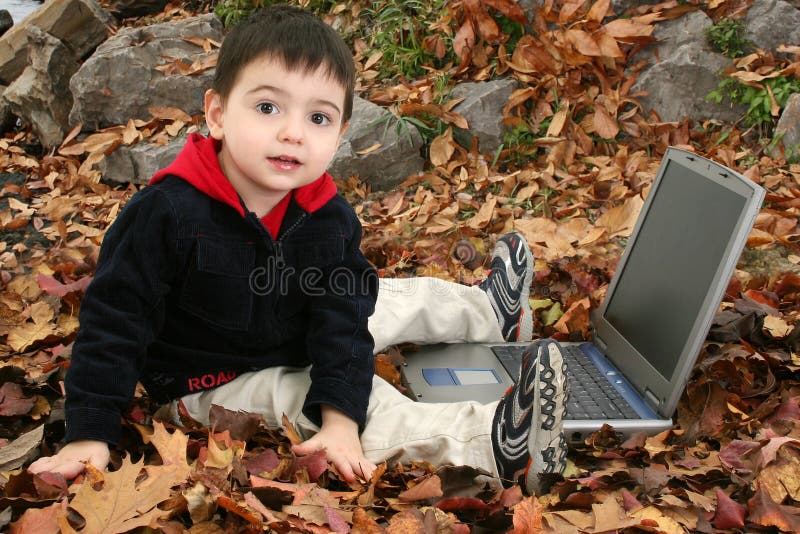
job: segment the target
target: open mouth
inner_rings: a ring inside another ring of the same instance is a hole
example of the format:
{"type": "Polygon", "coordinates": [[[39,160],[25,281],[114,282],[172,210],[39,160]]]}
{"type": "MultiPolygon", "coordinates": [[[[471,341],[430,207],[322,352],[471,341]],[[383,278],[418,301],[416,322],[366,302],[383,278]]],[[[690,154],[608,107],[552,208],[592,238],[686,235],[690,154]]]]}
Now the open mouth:
{"type": "Polygon", "coordinates": [[[279,156],[275,157],[271,157],[267,159],[281,165],[297,165],[301,162],[295,158],[288,156],[279,156]]]}

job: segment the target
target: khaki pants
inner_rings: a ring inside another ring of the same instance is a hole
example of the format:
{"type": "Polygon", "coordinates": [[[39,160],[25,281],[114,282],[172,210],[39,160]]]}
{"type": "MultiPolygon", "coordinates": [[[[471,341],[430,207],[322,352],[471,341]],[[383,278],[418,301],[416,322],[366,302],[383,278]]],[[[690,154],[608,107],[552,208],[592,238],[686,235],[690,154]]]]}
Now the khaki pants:
{"type": "MultiPolygon", "coordinates": [[[[376,375],[370,397],[366,425],[360,439],[366,457],[372,462],[407,463],[424,459],[436,465],[469,465],[496,474],[491,441],[491,423],[497,402],[484,405],[476,402],[444,403],[417,403],[406,397],[376,375]]],[[[368,322],[378,350],[400,342],[428,343],[468,341],[473,342],[502,342],[501,332],[487,295],[480,289],[431,278],[381,279],[375,312],[368,322]]],[[[185,396],[182,400],[189,414],[198,421],[208,425],[208,414],[212,403],[233,410],[260,413],[271,426],[279,426],[283,413],[288,416],[302,436],[307,439],[320,429],[300,413],[310,384],[309,369],[275,367],[245,374],[215,389],[185,396]]]]}

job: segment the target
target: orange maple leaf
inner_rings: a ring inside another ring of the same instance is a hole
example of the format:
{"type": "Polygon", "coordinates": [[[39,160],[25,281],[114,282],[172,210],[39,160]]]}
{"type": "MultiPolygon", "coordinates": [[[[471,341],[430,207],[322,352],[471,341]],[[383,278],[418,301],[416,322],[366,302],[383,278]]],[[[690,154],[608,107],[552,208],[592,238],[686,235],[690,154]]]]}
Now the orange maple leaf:
{"type": "Polygon", "coordinates": [[[176,475],[178,471],[175,466],[150,466],[146,468],[147,478],[137,483],[144,462],[144,458],[134,465],[126,455],[119,470],[105,474],[102,489],[96,490],[88,482],[84,482],[68,506],[85,518],[85,527],[80,531],[74,530],[67,520],[67,514],[59,515],[59,525],[63,532],[73,534],[116,533],[125,532],[141,526],[156,527],[156,521],[171,512],[158,509],[158,504],[168,499],[171,494],[171,487],[176,483],[182,481],[176,475]]]}

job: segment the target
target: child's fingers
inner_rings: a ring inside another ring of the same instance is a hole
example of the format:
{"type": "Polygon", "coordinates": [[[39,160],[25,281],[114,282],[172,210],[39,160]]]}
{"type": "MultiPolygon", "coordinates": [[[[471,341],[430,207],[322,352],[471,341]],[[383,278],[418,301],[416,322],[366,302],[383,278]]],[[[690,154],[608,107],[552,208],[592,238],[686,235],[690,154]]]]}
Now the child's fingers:
{"type": "Polygon", "coordinates": [[[34,474],[45,472],[60,473],[67,479],[72,479],[85,470],[85,463],[75,460],[67,460],[56,457],[45,457],[38,460],[29,466],[28,470],[34,474]]]}

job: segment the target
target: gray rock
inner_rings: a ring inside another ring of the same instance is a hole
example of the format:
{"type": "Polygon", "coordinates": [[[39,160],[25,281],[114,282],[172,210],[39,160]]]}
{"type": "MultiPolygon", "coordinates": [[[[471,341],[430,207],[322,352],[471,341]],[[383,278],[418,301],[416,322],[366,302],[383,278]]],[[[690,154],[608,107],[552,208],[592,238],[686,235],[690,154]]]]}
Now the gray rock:
{"type": "Polygon", "coordinates": [[[745,248],[742,253],[737,265],[737,269],[745,271],[756,277],[768,277],[778,273],[792,272],[796,274],[800,274],[800,266],[788,260],[788,256],[794,254],[794,250],[790,249],[779,243],[768,249],[759,249],[745,248]]]}
{"type": "Polygon", "coordinates": [[[800,45],[800,11],[784,0],[755,0],[743,20],[746,30],[746,37],[761,49],[774,50],[781,44],[800,45]]]}
{"type": "Polygon", "coordinates": [[[32,25],[62,41],[75,57],[81,59],[85,57],[108,36],[110,25],[114,18],[94,0],[60,0],[47,2],[35,12],[13,27],[0,38],[0,82],[9,83],[22,73],[26,66],[27,50],[29,43],[29,33],[25,30],[32,25]]]}
{"type": "Polygon", "coordinates": [[[632,88],[632,92],[648,91],[650,95],[638,98],[646,110],[651,109],[656,111],[663,121],[681,121],[685,116],[695,121],[710,119],[725,121],[736,121],[745,111],[745,107],[732,105],[726,102],[719,104],[706,99],[707,94],[716,89],[721,79],[718,74],[730,63],[729,58],[715,52],[710,47],[688,43],[681,46],[670,56],[642,72],[640,76],[632,88]]]}
{"type": "Polygon", "coordinates": [[[2,9],[0,12],[0,36],[6,33],[14,24],[13,18],[8,10],[2,9]]]}
{"type": "Polygon", "coordinates": [[[465,117],[469,125],[468,133],[479,140],[479,150],[483,153],[494,153],[503,142],[503,135],[506,129],[502,123],[504,106],[508,103],[509,97],[518,86],[517,81],[512,78],[505,78],[486,82],[471,82],[458,84],[451,93],[451,99],[465,98],[464,100],[452,109],[465,117]]]}
{"type": "Polygon", "coordinates": [[[0,135],[1,135],[8,131],[13,125],[15,121],[15,117],[11,110],[10,105],[6,99],[4,94],[7,87],[0,85],[0,135]]]}
{"type": "MultiPolygon", "coordinates": [[[[795,159],[800,157],[800,93],[790,96],[777,124],[774,133],[774,138],[783,146],[783,155],[788,159],[790,158],[795,159]]],[[[781,154],[780,147],[776,145],[771,151],[774,158],[781,154]]]]}
{"type": "Polygon", "coordinates": [[[399,184],[409,176],[422,171],[424,163],[419,151],[423,143],[422,137],[414,126],[406,123],[407,129],[397,129],[398,119],[385,109],[357,96],[354,100],[353,112],[348,129],[344,135],[337,152],[328,168],[328,172],[338,178],[345,179],[352,175],[357,175],[372,185],[373,190],[387,190],[399,184]],[[366,151],[377,144],[381,145],[377,149],[366,151]],[[359,155],[363,150],[368,152],[359,155]]]}
{"type": "Polygon", "coordinates": [[[131,146],[121,146],[102,160],[97,166],[104,180],[120,183],[146,184],[155,172],[168,166],[175,158],[185,144],[187,135],[174,137],[167,145],[156,145],[144,142],[131,146]]]}
{"type": "Polygon", "coordinates": [[[191,65],[196,59],[201,61],[214,52],[207,53],[200,47],[185,40],[184,37],[208,38],[221,42],[223,35],[222,24],[215,15],[209,14],[179,21],[123,30],[102,44],[71,79],[70,86],[75,101],[69,120],[74,124],[82,123],[87,131],[111,125],[124,124],[131,118],[150,119],[148,108],[156,106],[176,107],[190,114],[200,113],[203,109],[203,96],[213,77],[213,69],[192,75],[166,75],[154,68],[167,62],[164,57],[180,59],[191,65]]]}
{"type": "Polygon", "coordinates": [[[72,52],[58,39],[34,26],[27,26],[29,37],[28,55],[29,65],[4,92],[4,98],[8,103],[11,112],[29,123],[44,147],[48,148],[58,146],[63,140],[69,127],[68,116],[73,101],[67,84],[69,79],[79,66],[72,52]]]}
{"type": "Polygon", "coordinates": [[[658,41],[649,45],[636,54],[635,60],[645,59],[654,64],[669,57],[680,47],[687,44],[703,47],[705,49],[712,50],[707,44],[705,29],[713,24],[713,20],[702,11],[693,11],[677,19],[667,21],[656,24],[653,36],[658,41]]]}

